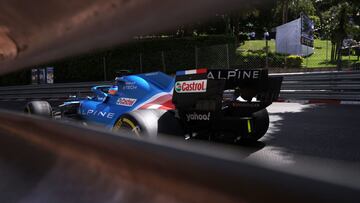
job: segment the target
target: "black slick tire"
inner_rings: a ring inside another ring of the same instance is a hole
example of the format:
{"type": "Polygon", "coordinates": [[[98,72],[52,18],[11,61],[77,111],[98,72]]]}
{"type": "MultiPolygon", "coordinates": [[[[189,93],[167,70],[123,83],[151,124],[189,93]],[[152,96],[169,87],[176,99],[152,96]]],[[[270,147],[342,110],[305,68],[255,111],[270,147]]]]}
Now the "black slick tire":
{"type": "Polygon", "coordinates": [[[37,115],[39,116],[51,118],[52,116],[52,110],[51,106],[48,102],[44,101],[30,101],[32,102],[28,102],[25,107],[24,112],[28,114],[37,115]]]}
{"type": "Polygon", "coordinates": [[[264,109],[253,113],[252,118],[253,116],[253,128],[254,132],[246,139],[248,139],[252,141],[256,141],[258,140],[265,135],[268,129],[269,125],[269,117],[268,113],[266,109],[264,109]]]}

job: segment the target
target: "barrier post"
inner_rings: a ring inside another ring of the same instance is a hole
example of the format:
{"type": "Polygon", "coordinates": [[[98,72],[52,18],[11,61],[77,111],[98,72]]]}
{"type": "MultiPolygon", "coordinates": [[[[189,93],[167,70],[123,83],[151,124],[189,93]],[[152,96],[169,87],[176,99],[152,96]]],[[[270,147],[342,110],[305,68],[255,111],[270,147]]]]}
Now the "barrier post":
{"type": "Polygon", "coordinates": [[[165,56],[164,51],[161,51],[162,67],[163,65],[163,72],[166,73],[166,67],[165,60],[165,56]]]}
{"type": "Polygon", "coordinates": [[[268,69],[268,53],[269,49],[268,44],[268,39],[269,38],[265,37],[265,45],[266,49],[265,47],[266,53],[265,64],[265,68],[268,69]]]}
{"type": "Polygon", "coordinates": [[[140,53],[139,56],[139,61],[140,69],[140,73],[144,72],[143,71],[142,57],[142,53],[140,53]]]}
{"type": "Polygon", "coordinates": [[[227,69],[231,68],[230,67],[230,63],[229,52],[229,44],[226,44],[226,49],[227,63],[227,69]]]}
{"type": "Polygon", "coordinates": [[[107,81],[107,75],[106,60],[106,56],[103,56],[103,67],[104,77],[104,81],[107,81]]]}
{"type": "Polygon", "coordinates": [[[194,49],[195,49],[195,67],[197,70],[198,66],[198,49],[196,45],[194,49]]]}

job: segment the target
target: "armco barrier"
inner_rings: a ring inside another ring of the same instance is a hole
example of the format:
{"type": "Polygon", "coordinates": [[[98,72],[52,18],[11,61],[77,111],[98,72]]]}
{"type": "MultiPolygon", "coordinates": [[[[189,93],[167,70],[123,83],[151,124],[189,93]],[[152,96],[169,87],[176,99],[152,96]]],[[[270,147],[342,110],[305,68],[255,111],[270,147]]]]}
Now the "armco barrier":
{"type": "Polygon", "coordinates": [[[352,71],[346,72],[334,71],[332,72],[323,72],[301,73],[293,73],[275,74],[271,74],[274,75],[283,76],[284,78],[282,85],[280,96],[281,99],[296,99],[300,100],[304,99],[321,100],[335,100],[360,101],[360,71],[352,71]]]}
{"type": "Polygon", "coordinates": [[[65,99],[70,97],[68,96],[74,95],[82,97],[83,96],[87,96],[91,94],[91,87],[98,85],[110,85],[112,82],[106,81],[104,82],[94,82],[72,83],[50,84],[32,85],[16,86],[12,86],[0,87],[0,100],[7,100],[22,99],[26,100],[37,99],[65,99]]]}
{"type": "MultiPolygon", "coordinates": [[[[298,100],[307,99],[322,100],[320,99],[331,100],[360,101],[360,71],[343,72],[337,71],[330,72],[293,73],[272,74],[270,75],[283,76],[284,78],[280,95],[280,99],[291,99],[298,100]]],[[[14,86],[0,87],[0,100],[4,100],[23,99],[27,100],[34,99],[67,99],[70,95],[85,96],[91,94],[90,87],[97,85],[108,85],[112,82],[107,81],[105,82],[68,83],[47,85],[36,85],[14,86]]]]}

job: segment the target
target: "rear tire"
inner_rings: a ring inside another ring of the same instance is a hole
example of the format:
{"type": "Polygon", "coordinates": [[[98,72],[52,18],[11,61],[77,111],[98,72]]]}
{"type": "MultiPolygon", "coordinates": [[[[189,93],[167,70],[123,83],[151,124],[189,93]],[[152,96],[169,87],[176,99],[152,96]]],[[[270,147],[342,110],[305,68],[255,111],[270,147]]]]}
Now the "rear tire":
{"type": "Polygon", "coordinates": [[[52,110],[51,106],[48,102],[44,101],[32,101],[28,103],[27,102],[24,112],[28,114],[36,115],[44,117],[48,117],[51,118],[52,116],[52,110]]]}
{"type": "Polygon", "coordinates": [[[265,135],[268,129],[269,125],[269,118],[268,111],[265,109],[264,109],[257,112],[253,113],[252,117],[253,117],[254,133],[250,135],[247,139],[251,140],[252,141],[256,141],[258,140],[265,135]]]}
{"type": "Polygon", "coordinates": [[[120,132],[126,130],[130,130],[132,135],[137,136],[141,136],[156,137],[158,133],[158,121],[161,116],[167,111],[164,110],[137,110],[122,115],[119,118],[116,122],[113,128],[113,131],[118,132],[120,132]]]}
{"type": "Polygon", "coordinates": [[[133,135],[140,138],[142,130],[143,127],[140,127],[139,123],[131,116],[127,114],[126,115],[122,115],[116,122],[113,128],[113,131],[116,132],[122,132],[126,133],[131,132],[131,135],[133,135]]]}

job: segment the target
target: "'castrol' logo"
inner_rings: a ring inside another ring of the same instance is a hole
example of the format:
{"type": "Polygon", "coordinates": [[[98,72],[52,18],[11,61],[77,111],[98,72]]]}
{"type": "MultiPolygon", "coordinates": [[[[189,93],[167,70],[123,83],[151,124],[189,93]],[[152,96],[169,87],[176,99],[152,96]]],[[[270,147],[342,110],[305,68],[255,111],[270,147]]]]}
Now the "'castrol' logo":
{"type": "Polygon", "coordinates": [[[137,100],[138,99],[128,98],[119,98],[116,103],[118,105],[130,107],[134,105],[134,104],[137,100]]]}
{"type": "Polygon", "coordinates": [[[193,80],[189,81],[180,81],[176,82],[175,87],[175,91],[178,93],[191,93],[206,92],[207,84],[207,80],[193,80]]]}

